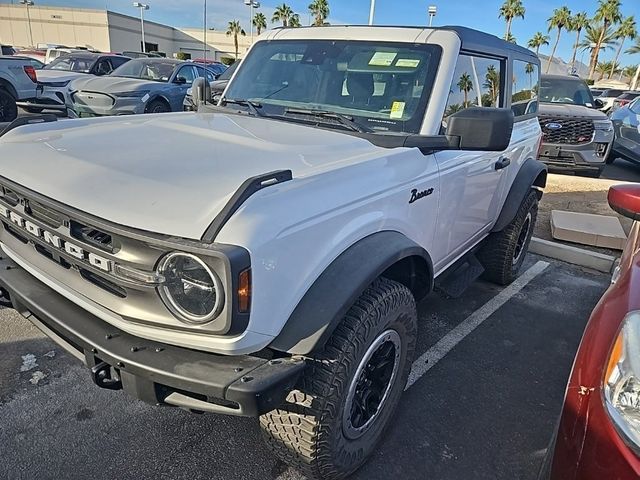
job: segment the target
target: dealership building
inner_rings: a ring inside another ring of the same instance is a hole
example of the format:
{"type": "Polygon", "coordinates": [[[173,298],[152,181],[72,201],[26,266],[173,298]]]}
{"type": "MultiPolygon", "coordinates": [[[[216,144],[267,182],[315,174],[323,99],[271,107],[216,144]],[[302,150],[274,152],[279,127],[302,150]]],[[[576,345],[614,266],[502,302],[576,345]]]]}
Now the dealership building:
{"type": "MultiPolygon", "coordinates": [[[[117,13],[106,10],[37,6],[28,7],[23,4],[0,4],[0,44],[18,47],[27,47],[48,44],[87,48],[105,52],[142,51],[140,18],[117,13]]],[[[202,29],[192,28],[177,28],[145,20],[145,40],[147,51],[157,51],[166,53],[169,58],[180,52],[184,52],[194,58],[204,57],[204,33],[202,29]]],[[[233,37],[227,36],[225,32],[209,30],[207,34],[207,57],[220,60],[224,57],[235,58],[235,49],[233,37]]],[[[243,55],[250,45],[250,39],[246,37],[239,37],[239,55],[243,55]]]]}

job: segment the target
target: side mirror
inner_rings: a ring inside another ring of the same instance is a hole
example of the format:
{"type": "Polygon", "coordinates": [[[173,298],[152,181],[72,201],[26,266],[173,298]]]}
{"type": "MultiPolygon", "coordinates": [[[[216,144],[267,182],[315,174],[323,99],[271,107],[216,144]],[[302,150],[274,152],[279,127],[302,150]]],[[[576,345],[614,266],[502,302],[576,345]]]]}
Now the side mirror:
{"type": "Polygon", "coordinates": [[[633,220],[640,221],[640,185],[636,184],[622,184],[613,186],[609,189],[608,198],[609,204],[613,210],[620,214],[633,220]]]}
{"type": "Polygon", "coordinates": [[[447,126],[446,133],[447,137],[459,138],[458,149],[473,151],[503,151],[507,149],[510,143],[514,122],[514,113],[509,109],[470,107],[462,110],[450,116],[447,120],[447,126]]]}
{"type": "Polygon", "coordinates": [[[594,104],[595,108],[602,108],[605,106],[604,102],[600,99],[599,98],[595,98],[594,100],[594,104]]]}
{"type": "Polygon", "coordinates": [[[174,83],[181,85],[183,85],[187,83],[187,81],[185,77],[179,76],[175,78],[174,83]]]}
{"type": "Polygon", "coordinates": [[[215,105],[217,105],[220,101],[222,97],[222,95],[221,93],[217,93],[213,95],[212,99],[212,103],[215,105]]]}
{"type": "Polygon", "coordinates": [[[196,104],[204,103],[210,101],[211,95],[211,90],[209,82],[205,78],[199,77],[193,82],[192,89],[192,95],[193,99],[196,104]]]}

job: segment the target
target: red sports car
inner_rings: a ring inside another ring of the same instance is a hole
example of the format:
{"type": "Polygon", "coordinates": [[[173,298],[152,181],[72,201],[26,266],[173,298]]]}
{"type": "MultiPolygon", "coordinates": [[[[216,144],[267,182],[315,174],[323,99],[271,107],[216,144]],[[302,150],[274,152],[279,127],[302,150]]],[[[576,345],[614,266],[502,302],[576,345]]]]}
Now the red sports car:
{"type": "Polygon", "coordinates": [[[615,211],[635,221],[619,266],[614,273],[612,284],[592,313],[578,351],[568,385],[554,448],[549,454],[544,476],[553,480],[628,480],[640,478],[640,184],[613,186],[609,192],[609,203],[615,211]]]}

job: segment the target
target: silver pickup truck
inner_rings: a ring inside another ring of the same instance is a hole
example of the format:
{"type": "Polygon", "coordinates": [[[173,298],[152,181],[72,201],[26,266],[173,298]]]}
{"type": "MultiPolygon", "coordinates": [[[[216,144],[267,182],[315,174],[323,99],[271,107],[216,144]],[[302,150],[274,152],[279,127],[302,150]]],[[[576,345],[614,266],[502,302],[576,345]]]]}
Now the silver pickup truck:
{"type": "Polygon", "coordinates": [[[32,63],[32,60],[26,57],[14,56],[0,56],[0,123],[13,121],[18,116],[18,111],[16,101],[32,99],[36,97],[36,70],[32,63]]]}

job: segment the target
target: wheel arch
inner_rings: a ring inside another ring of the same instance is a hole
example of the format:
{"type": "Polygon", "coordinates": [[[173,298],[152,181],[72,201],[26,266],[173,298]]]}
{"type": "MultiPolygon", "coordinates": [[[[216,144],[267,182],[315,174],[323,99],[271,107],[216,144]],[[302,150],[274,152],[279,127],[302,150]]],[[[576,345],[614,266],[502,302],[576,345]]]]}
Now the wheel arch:
{"type": "Polygon", "coordinates": [[[532,188],[538,190],[538,197],[541,198],[542,194],[542,189],[546,186],[547,176],[547,168],[545,164],[531,157],[524,162],[514,180],[508,193],[501,212],[492,230],[494,232],[503,230],[515,217],[520,206],[532,188]]]}
{"type": "Polygon", "coordinates": [[[367,236],[349,247],[334,260],[316,280],[307,291],[290,316],[282,330],[269,346],[272,349],[293,354],[305,355],[322,348],[348,310],[369,285],[378,277],[383,276],[407,286],[418,301],[429,293],[433,287],[433,263],[427,251],[401,233],[393,231],[384,231],[367,236]]]}
{"type": "Polygon", "coordinates": [[[2,89],[6,91],[16,100],[18,99],[18,95],[16,90],[12,84],[12,83],[5,79],[1,77],[0,78],[0,89],[2,89]]]}
{"type": "Polygon", "coordinates": [[[159,101],[165,104],[171,113],[173,110],[171,104],[171,102],[163,95],[159,93],[157,93],[150,97],[145,106],[145,111],[147,110],[148,106],[152,103],[156,101],[159,101]]]}

